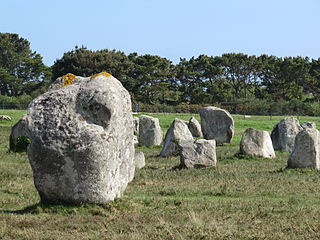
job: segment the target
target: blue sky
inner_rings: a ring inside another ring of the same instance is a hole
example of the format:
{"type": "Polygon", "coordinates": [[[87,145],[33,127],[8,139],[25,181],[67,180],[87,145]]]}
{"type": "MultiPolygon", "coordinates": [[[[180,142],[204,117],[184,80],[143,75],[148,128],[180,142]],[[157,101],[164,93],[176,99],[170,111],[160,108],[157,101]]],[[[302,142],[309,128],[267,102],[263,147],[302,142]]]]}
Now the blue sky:
{"type": "Polygon", "coordinates": [[[127,53],[136,52],[140,54],[153,54],[165,57],[177,63],[181,57],[188,58],[201,54],[218,55],[229,52],[240,52],[252,55],[268,54],[281,57],[288,56],[307,56],[318,59],[320,55],[320,0],[191,0],[74,0],[56,0],[52,1],[38,0],[1,0],[0,32],[6,32],[17,33],[31,42],[31,49],[41,54],[45,63],[50,66],[57,59],[62,57],[64,52],[72,50],[76,45],[80,46],[84,45],[89,49],[95,50],[107,48],[119,50],[127,53]]]}

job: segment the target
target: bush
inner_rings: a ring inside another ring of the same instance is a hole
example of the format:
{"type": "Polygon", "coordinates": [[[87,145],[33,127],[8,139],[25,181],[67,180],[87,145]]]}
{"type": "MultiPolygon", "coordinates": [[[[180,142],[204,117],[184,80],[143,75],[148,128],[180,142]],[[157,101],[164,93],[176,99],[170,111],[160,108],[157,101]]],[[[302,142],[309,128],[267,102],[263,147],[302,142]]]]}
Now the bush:
{"type": "Polygon", "coordinates": [[[0,95],[0,108],[5,109],[27,109],[27,108],[29,104],[32,100],[32,97],[28,95],[18,96],[20,97],[13,97],[0,95]]]}
{"type": "MultiPolygon", "coordinates": [[[[253,99],[249,101],[235,102],[226,102],[210,104],[180,104],[175,106],[173,105],[165,105],[159,104],[151,105],[142,103],[138,103],[139,105],[139,112],[146,112],[155,113],[159,112],[174,113],[192,113],[197,114],[201,108],[208,106],[214,106],[219,107],[228,111],[232,114],[253,115],[297,115],[320,116],[320,103],[316,103],[304,102],[297,100],[289,101],[279,101],[275,102],[267,100],[253,99]]],[[[135,108],[135,104],[133,104],[133,111],[135,108]]]]}

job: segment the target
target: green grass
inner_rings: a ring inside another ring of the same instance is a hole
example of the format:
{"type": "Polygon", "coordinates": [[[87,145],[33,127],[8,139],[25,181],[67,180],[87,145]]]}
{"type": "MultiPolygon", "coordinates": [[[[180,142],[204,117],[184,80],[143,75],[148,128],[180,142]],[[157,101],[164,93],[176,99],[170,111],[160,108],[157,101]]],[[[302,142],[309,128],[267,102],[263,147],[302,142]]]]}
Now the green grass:
{"type": "MultiPolygon", "coordinates": [[[[51,205],[39,203],[39,198],[33,184],[32,172],[25,153],[17,154],[7,152],[10,128],[24,112],[20,111],[0,111],[0,114],[13,115],[13,122],[0,121],[0,239],[149,239],[294,239],[320,239],[320,171],[306,169],[300,170],[296,169],[284,170],[289,153],[277,152],[277,158],[271,160],[254,158],[236,158],[241,134],[249,127],[271,131],[274,124],[284,117],[270,117],[253,116],[247,119],[238,115],[234,116],[236,136],[231,144],[217,147],[218,167],[213,169],[173,170],[179,163],[178,157],[158,158],[161,147],[137,147],[146,154],[146,167],[137,171],[134,179],[128,186],[123,197],[107,204],[84,204],[79,206],[65,205],[51,205]]],[[[175,117],[187,120],[192,116],[188,114],[149,114],[160,119],[160,123],[165,131],[175,117]]],[[[314,121],[320,127],[320,117],[300,117],[300,121],[314,121]]]]}

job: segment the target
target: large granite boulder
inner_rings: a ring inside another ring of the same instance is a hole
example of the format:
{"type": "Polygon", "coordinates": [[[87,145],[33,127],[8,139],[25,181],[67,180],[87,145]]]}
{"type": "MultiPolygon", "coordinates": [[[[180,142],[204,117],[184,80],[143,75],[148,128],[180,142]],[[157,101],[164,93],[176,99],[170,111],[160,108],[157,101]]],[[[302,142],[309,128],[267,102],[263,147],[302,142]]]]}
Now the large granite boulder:
{"type": "Polygon", "coordinates": [[[107,73],[101,73],[88,78],[76,77],[70,73],[58,79],[56,84],[51,87],[49,91],[33,100],[29,106],[28,113],[26,117],[27,126],[31,143],[28,149],[28,154],[34,176],[34,183],[43,201],[80,203],[84,202],[101,203],[109,201],[121,196],[127,185],[134,178],[134,159],[133,126],[130,95],[118,80],[107,73]]]}
{"type": "Polygon", "coordinates": [[[15,152],[26,151],[27,145],[29,144],[29,140],[27,128],[26,123],[26,115],[23,115],[21,119],[11,128],[11,133],[9,139],[9,150],[15,152]]]}
{"type": "Polygon", "coordinates": [[[274,150],[283,150],[291,152],[294,146],[295,138],[298,133],[303,129],[300,125],[299,121],[295,118],[293,117],[289,117],[282,120],[277,124],[274,127],[271,134],[272,143],[273,143],[274,150]]]}
{"type": "Polygon", "coordinates": [[[293,150],[289,157],[288,162],[288,168],[311,168],[320,169],[320,140],[319,131],[314,128],[306,128],[298,133],[295,139],[295,142],[293,150]]]}
{"type": "Polygon", "coordinates": [[[183,120],[176,118],[171,124],[168,130],[167,130],[162,150],[160,154],[160,156],[164,157],[176,154],[179,150],[177,144],[182,140],[193,140],[193,137],[187,126],[183,120]]]}
{"type": "Polygon", "coordinates": [[[199,124],[198,120],[193,117],[191,117],[188,123],[188,127],[190,131],[194,138],[195,137],[203,137],[203,136],[200,123],[199,124]]]}
{"type": "Polygon", "coordinates": [[[159,119],[151,117],[151,116],[142,115],[139,119],[139,134],[138,139],[140,147],[141,146],[146,146],[161,145],[163,137],[162,129],[161,128],[159,123],[159,119]]]}
{"type": "Polygon", "coordinates": [[[241,153],[246,155],[259,157],[268,158],[275,158],[275,154],[270,136],[268,132],[267,131],[257,130],[252,128],[248,128],[244,133],[241,140],[240,145],[240,151],[241,153]]]}
{"type": "Polygon", "coordinates": [[[143,152],[135,152],[134,160],[135,166],[136,169],[140,169],[144,167],[145,165],[145,157],[143,152]]]}
{"type": "Polygon", "coordinates": [[[215,140],[196,139],[198,140],[183,140],[179,142],[180,156],[180,166],[186,168],[192,168],[211,167],[215,167],[217,162],[216,155],[216,144],[215,140]]]}
{"type": "Polygon", "coordinates": [[[223,109],[218,108],[216,107],[210,106],[208,107],[203,108],[198,112],[200,113],[201,121],[201,127],[204,138],[209,140],[211,139],[215,139],[217,144],[228,143],[230,143],[234,134],[234,121],[230,113],[223,109]]]}

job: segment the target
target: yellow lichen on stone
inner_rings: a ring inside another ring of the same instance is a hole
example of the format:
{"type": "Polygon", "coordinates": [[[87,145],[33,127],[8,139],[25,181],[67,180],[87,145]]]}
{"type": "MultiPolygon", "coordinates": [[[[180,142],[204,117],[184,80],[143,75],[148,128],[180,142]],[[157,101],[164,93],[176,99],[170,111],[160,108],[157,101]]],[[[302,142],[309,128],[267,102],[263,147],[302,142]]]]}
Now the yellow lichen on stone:
{"type": "Polygon", "coordinates": [[[100,72],[102,73],[95,74],[90,77],[90,79],[92,79],[101,75],[108,77],[113,75],[109,74],[111,73],[105,72],[100,72]]]}
{"type": "Polygon", "coordinates": [[[66,74],[61,77],[63,82],[63,83],[62,87],[73,84],[75,81],[76,77],[77,76],[71,73],[67,73],[69,74],[66,74]]]}

